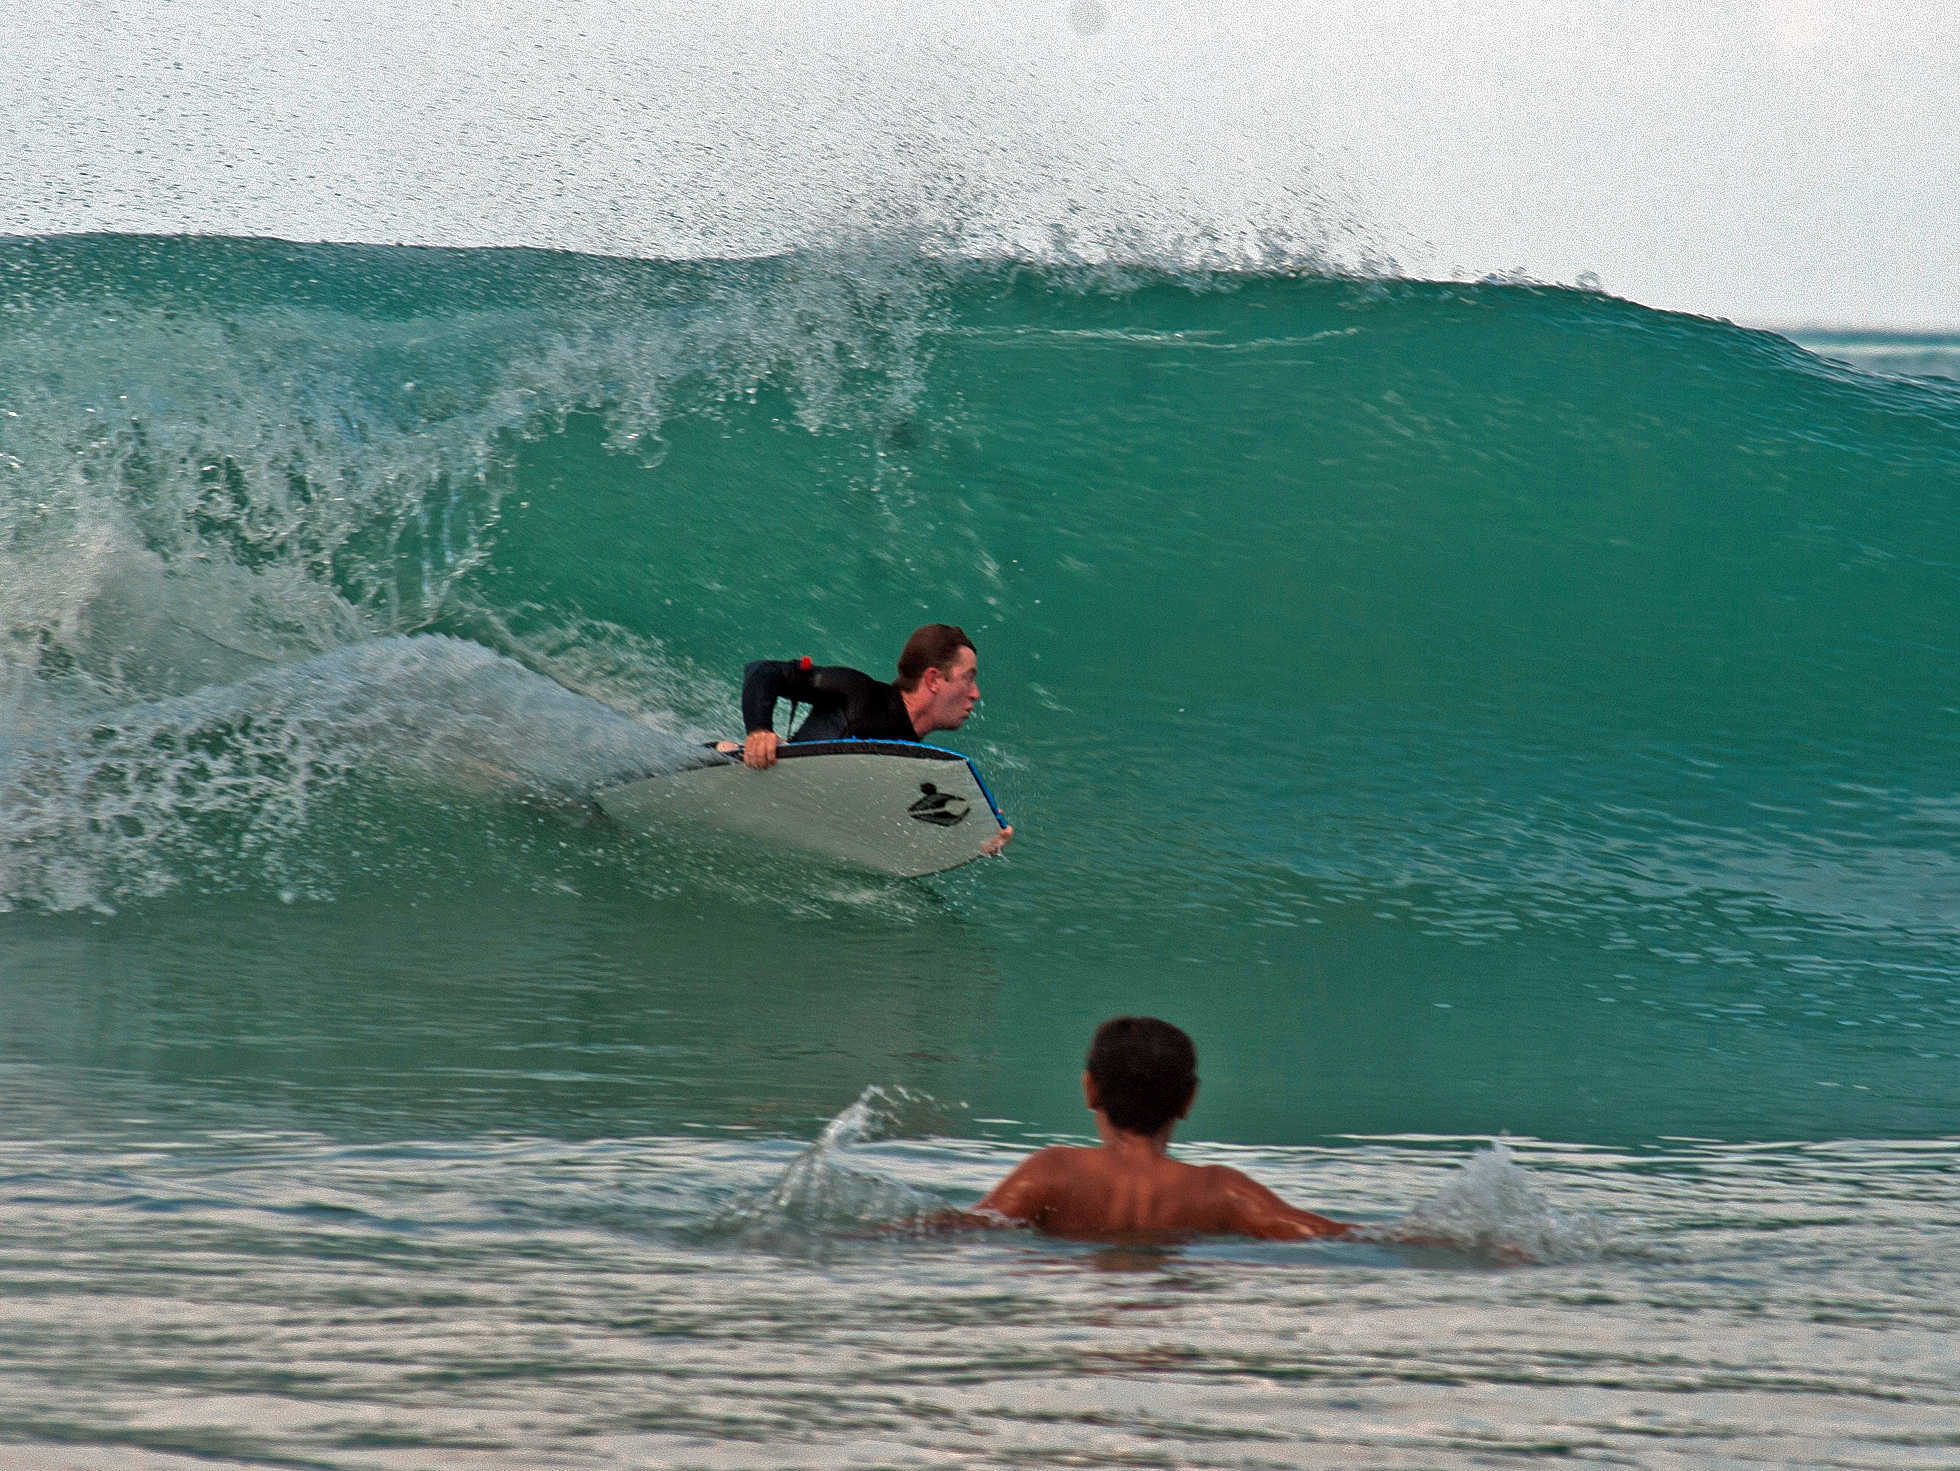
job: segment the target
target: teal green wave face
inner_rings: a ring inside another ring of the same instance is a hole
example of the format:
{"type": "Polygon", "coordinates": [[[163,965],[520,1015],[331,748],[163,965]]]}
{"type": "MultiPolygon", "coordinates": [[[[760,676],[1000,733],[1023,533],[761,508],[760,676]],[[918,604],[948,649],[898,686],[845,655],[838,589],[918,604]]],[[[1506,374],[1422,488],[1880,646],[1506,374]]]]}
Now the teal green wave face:
{"type": "MultiPolygon", "coordinates": [[[[709,975],[729,905],[855,906],[844,880],[649,850],[577,818],[594,775],[732,731],[742,663],[805,654],[886,675],[908,630],[929,619],[961,623],[978,642],[987,698],[952,743],[976,757],[1017,829],[1011,857],[919,897],[879,894],[834,955],[796,923],[727,962],[843,984],[858,963],[888,992],[987,978],[989,1016],[896,1048],[1007,1118],[1070,1129],[1080,1047],[1103,1014],[1148,1009],[1187,1022],[1207,1059],[1202,1120],[1215,1137],[1288,1139],[1329,1130],[1521,1130],[1567,1136],[1946,1131],[1960,1124],[1941,1081],[1958,1049],[1954,569],[1960,565],[1960,394],[1949,379],[1862,375],[1774,337],[1569,290],[1299,278],[1071,274],[846,254],[688,266],[558,255],[99,238],[0,245],[1,461],[0,900],[14,915],[190,903],[430,903],[461,890],[511,896],[513,935],[564,885],[609,916],[590,943],[657,898],[668,934],[599,972],[642,974],[665,949],[709,975]],[[944,906],[962,926],[916,973],[896,959],[944,906]]],[[[733,1023],[689,1035],[703,1058],[738,1042],[733,1023]]]]}

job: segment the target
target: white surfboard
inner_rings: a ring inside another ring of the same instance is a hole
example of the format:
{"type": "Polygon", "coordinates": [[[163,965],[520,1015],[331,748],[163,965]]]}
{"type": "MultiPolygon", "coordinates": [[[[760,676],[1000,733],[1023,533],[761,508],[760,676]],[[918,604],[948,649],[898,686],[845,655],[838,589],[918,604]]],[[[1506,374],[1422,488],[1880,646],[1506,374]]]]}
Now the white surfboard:
{"type": "Polygon", "coordinates": [[[734,834],[898,876],[911,877],[942,871],[982,856],[983,846],[1007,825],[975,766],[959,752],[917,743],[845,740],[781,744],[777,765],[765,770],[751,770],[737,757],[716,756],[700,766],[611,786],[595,794],[600,807],[619,823],[641,830],[670,826],[734,834]]]}

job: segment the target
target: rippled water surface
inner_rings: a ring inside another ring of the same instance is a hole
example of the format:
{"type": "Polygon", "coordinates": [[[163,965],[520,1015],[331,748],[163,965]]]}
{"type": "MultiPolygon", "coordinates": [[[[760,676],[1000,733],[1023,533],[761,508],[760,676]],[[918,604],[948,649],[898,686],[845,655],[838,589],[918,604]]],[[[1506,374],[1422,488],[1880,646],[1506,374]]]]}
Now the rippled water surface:
{"type": "MultiPolygon", "coordinates": [[[[206,1461],[410,1468],[440,1456],[469,1465],[1499,1465],[1553,1454],[1609,1464],[1943,1466],[1955,1455],[1959,1155],[1950,1144],[1678,1145],[1631,1153],[1511,1141],[1504,1155],[1463,1140],[1354,1138],[1311,1148],[1191,1148],[1189,1158],[1233,1162],[1316,1207],[1386,1223],[1414,1206],[1457,1224],[1461,1249],[1211,1242],[1150,1249],[1061,1244],[1016,1232],[923,1231],[900,1224],[924,1203],[968,1203],[1017,1156],[1011,1145],[931,1136],[834,1145],[798,1161],[796,1145],[739,1130],[575,1141],[506,1136],[352,1146],[315,1135],[159,1129],[151,1120],[103,1117],[88,1133],[13,1138],[0,1155],[0,1272],[7,1283],[0,1374],[11,1465],[157,1466],[206,1461]],[[1548,1261],[1518,1266],[1490,1246],[1526,1238],[1548,1261]],[[776,1189],[801,1164],[801,1192],[776,1189]]],[[[33,1098],[38,1079],[14,1067],[8,1091],[33,1098]]]]}

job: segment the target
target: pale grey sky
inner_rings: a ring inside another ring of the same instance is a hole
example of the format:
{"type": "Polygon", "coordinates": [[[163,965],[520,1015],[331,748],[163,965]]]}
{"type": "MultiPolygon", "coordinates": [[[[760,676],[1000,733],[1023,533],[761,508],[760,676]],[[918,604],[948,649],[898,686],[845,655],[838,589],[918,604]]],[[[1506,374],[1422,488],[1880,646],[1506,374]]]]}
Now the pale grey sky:
{"type": "Polygon", "coordinates": [[[1651,304],[1758,322],[1960,328],[1960,196],[1952,134],[1960,112],[1960,5],[1950,0],[1319,0],[1298,4],[1125,0],[772,4],[686,0],[421,0],[6,0],[14,19],[0,69],[0,231],[193,231],[432,243],[538,244],[629,253],[744,252],[823,242],[865,228],[953,230],[969,248],[1247,260],[1266,242],[1438,276],[1514,271],[1562,282],[1593,272],[1608,290],[1651,304]]]}

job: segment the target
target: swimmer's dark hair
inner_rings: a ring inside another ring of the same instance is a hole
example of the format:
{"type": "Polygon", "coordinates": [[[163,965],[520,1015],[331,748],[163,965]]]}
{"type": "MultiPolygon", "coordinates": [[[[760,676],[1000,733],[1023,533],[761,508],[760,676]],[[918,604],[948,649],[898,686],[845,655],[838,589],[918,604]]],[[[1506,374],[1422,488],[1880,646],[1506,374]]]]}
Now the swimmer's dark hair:
{"type": "Polygon", "coordinates": [[[916,688],[926,671],[931,668],[947,669],[951,666],[961,648],[974,649],[972,642],[959,626],[935,623],[921,626],[910,635],[899,657],[895,687],[901,691],[908,692],[916,688]]]}
{"type": "Polygon", "coordinates": [[[1121,1016],[1106,1021],[1095,1033],[1084,1064],[1094,1081],[1104,1114],[1115,1127],[1134,1134],[1153,1135],[1188,1109],[1198,1084],[1195,1048],[1189,1036],[1176,1026],[1153,1017],[1121,1016]]]}

